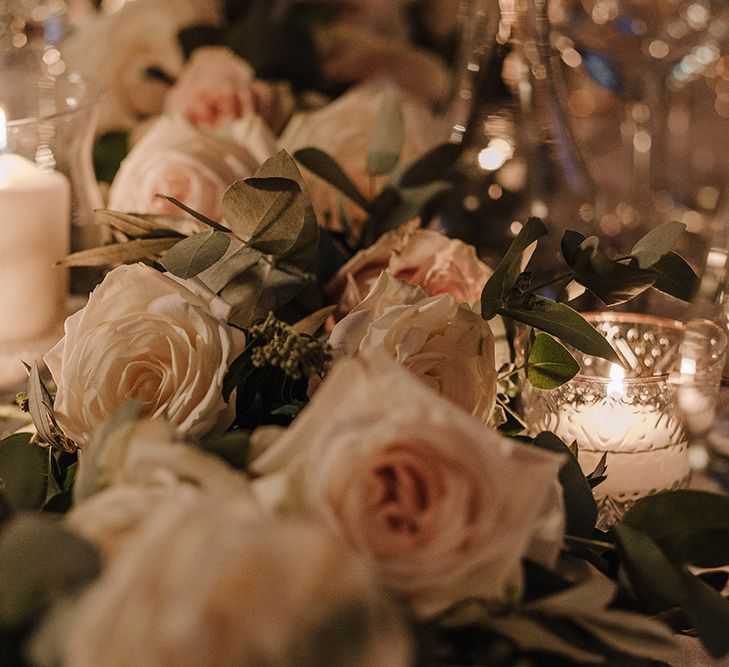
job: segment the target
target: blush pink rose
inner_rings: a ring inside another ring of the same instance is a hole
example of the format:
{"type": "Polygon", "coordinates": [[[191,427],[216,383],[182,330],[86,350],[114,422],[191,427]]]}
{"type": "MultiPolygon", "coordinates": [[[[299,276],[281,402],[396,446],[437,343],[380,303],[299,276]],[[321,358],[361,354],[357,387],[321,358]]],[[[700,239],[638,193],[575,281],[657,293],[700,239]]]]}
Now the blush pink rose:
{"type": "Polygon", "coordinates": [[[234,181],[254,175],[259,163],[245,148],[199,131],[180,118],[160,117],[124,159],[110,189],[109,208],[140,213],[180,214],[180,209],[164,199],[155,196],[159,193],[173,197],[210,218],[220,220],[222,213],[222,199],[225,191],[234,181]]]}
{"type": "Polygon", "coordinates": [[[420,615],[430,616],[465,598],[506,599],[520,589],[521,562],[526,556],[552,567],[560,551],[564,521],[558,474],[563,457],[505,439],[426,387],[386,356],[357,357],[338,362],[298,419],[252,464],[255,472],[265,475],[253,485],[263,504],[319,518],[368,558],[389,588],[406,598],[420,615]],[[279,477],[284,480],[275,487],[266,481],[279,477]]]}
{"type": "Polygon", "coordinates": [[[168,112],[180,114],[197,127],[210,131],[217,131],[237,119],[256,114],[262,117],[275,132],[279,132],[294,110],[294,99],[285,87],[271,85],[255,78],[255,72],[249,64],[225,47],[204,47],[196,50],[167,96],[166,107],[168,112]]]}
{"type": "Polygon", "coordinates": [[[383,271],[366,298],[332,328],[329,342],[336,358],[383,351],[441,395],[485,423],[491,418],[496,398],[496,369],[494,359],[494,336],[488,323],[466,305],[459,305],[448,295],[429,296],[419,287],[397,279],[383,271]]]}
{"type": "Polygon", "coordinates": [[[479,259],[473,246],[434,231],[419,229],[419,222],[414,220],[398,229],[383,235],[374,245],[357,253],[341,268],[325,287],[327,294],[338,305],[337,314],[341,317],[351,311],[369,292],[382,271],[387,271],[390,275],[420,287],[429,295],[449,294],[458,303],[466,303],[480,311],[480,296],[484,286],[492,273],[492,269],[479,259]]]}

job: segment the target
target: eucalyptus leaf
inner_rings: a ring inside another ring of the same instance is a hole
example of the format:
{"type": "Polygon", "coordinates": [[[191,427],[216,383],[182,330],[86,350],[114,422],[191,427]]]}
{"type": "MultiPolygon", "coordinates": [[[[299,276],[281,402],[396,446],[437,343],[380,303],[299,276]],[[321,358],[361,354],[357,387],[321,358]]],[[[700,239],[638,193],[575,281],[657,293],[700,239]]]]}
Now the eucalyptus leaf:
{"type": "Polygon", "coordinates": [[[0,536],[0,628],[7,630],[23,627],[34,620],[56,600],[72,595],[99,575],[101,570],[101,558],[96,548],[58,522],[36,516],[20,516],[8,524],[0,536]]]}
{"type": "Polygon", "coordinates": [[[230,237],[227,233],[211,230],[183,239],[170,248],[160,262],[164,268],[175,276],[185,279],[193,277],[215,264],[226,252],[230,244],[230,237]]]}
{"type": "Polygon", "coordinates": [[[649,270],[657,275],[653,286],[654,288],[678,299],[688,302],[692,301],[698,291],[700,280],[689,264],[679,255],[673,252],[669,252],[652,265],[649,270]]]}
{"type": "Polygon", "coordinates": [[[69,267],[86,266],[104,266],[112,264],[134,262],[145,258],[156,259],[179,241],[179,237],[169,237],[167,238],[137,239],[123,243],[119,243],[86,250],[74,253],[59,261],[56,265],[69,267]]]}
{"type": "Polygon", "coordinates": [[[605,338],[576,311],[566,305],[552,301],[544,297],[536,296],[531,307],[520,305],[512,305],[500,308],[498,314],[537,328],[554,336],[584,353],[599,357],[620,365],[623,365],[617,354],[605,338]]]}
{"type": "Polygon", "coordinates": [[[729,601],[724,597],[700,579],[687,572],[683,572],[686,598],[683,604],[683,610],[696,631],[703,645],[714,658],[722,658],[729,653],[729,607],[729,601]]]}
{"type": "Polygon", "coordinates": [[[353,201],[365,211],[369,211],[370,205],[367,199],[354,184],[334,159],[330,155],[317,148],[311,147],[298,150],[294,154],[295,159],[308,169],[324,180],[328,182],[353,201]]]}
{"type": "Polygon", "coordinates": [[[571,264],[574,274],[574,279],[603,301],[608,306],[624,303],[651,287],[656,280],[656,276],[653,272],[641,269],[630,264],[621,263],[609,258],[600,250],[597,237],[589,237],[583,241],[573,255],[571,264]]]}
{"type": "MultiPolygon", "coordinates": [[[[294,246],[300,234],[304,223],[305,209],[308,203],[307,199],[301,196],[300,186],[294,180],[282,179],[286,184],[285,189],[280,190],[278,195],[264,215],[250,240],[250,244],[265,254],[280,256],[284,254],[294,246]]],[[[253,183],[267,183],[274,179],[247,179],[245,183],[249,186],[253,183]]]]}
{"type": "Polygon", "coordinates": [[[576,458],[562,440],[552,433],[548,432],[542,432],[535,438],[534,443],[537,447],[565,455],[565,462],[559,473],[559,479],[563,492],[566,522],[566,533],[573,536],[587,538],[592,536],[597,518],[597,507],[590,487],[584,475],[576,458]]]}
{"type": "Polygon", "coordinates": [[[531,345],[527,362],[527,378],[532,385],[540,389],[550,390],[560,386],[574,377],[580,370],[579,364],[565,347],[549,335],[542,333],[537,333],[534,343],[531,345]]]}
{"type": "Polygon", "coordinates": [[[27,433],[21,433],[12,435],[0,441],[0,477],[4,482],[4,497],[14,510],[32,510],[40,508],[45,500],[49,482],[48,459],[48,450],[31,442],[32,435],[27,433]]]}
{"type": "Polygon", "coordinates": [[[496,316],[499,310],[505,305],[507,297],[515,282],[522,270],[521,263],[523,253],[538,239],[547,234],[547,229],[539,218],[529,218],[523,226],[483,289],[481,297],[481,312],[484,319],[489,320],[496,316]]]}
{"type": "Polygon", "coordinates": [[[158,198],[163,199],[171,203],[187,213],[192,217],[215,230],[223,232],[230,232],[231,230],[218,222],[211,219],[199,212],[189,207],[175,198],[162,194],[158,193],[154,196],[158,198]]]}
{"type": "Polygon", "coordinates": [[[680,490],[660,493],[638,500],[625,515],[621,523],[649,535],[663,551],[670,560],[678,564],[689,563],[702,567],[721,567],[729,564],[729,496],[694,490],[680,490]]]}
{"type": "MultiPolygon", "coordinates": [[[[255,177],[234,182],[226,191],[223,200],[223,211],[225,219],[238,238],[247,242],[259,232],[270,234],[273,223],[281,217],[284,211],[294,200],[299,189],[298,184],[291,179],[280,177],[270,178],[255,177]]],[[[300,229],[295,229],[289,236],[292,244],[300,229]]],[[[295,225],[301,225],[301,219],[291,222],[295,225]]]]}
{"type": "Polygon", "coordinates": [[[421,186],[436,180],[442,179],[455,164],[463,151],[463,146],[459,144],[446,143],[437,145],[411,163],[405,170],[400,178],[399,183],[401,187],[406,188],[421,186]]]}
{"type": "Polygon", "coordinates": [[[405,136],[405,122],[401,104],[398,96],[393,89],[387,89],[382,98],[374,119],[372,130],[370,135],[367,156],[367,168],[369,173],[374,176],[380,176],[391,172],[398,163],[404,142],[405,136]]]}
{"type": "Polygon", "coordinates": [[[641,269],[645,269],[652,266],[657,262],[666,254],[671,251],[676,242],[686,229],[686,225],[679,222],[673,221],[661,224],[654,228],[638,241],[632,248],[630,253],[632,257],[636,258],[641,269]]]}
{"type": "Polygon", "coordinates": [[[239,239],[232,239],[228,250],[222,258],[207,270],[200,273],[198,277],[205,284],[215,293],[220,292],[229,282],[255,265],[262,259],[262,253],[258,250],[244,244],[239,239]]]}

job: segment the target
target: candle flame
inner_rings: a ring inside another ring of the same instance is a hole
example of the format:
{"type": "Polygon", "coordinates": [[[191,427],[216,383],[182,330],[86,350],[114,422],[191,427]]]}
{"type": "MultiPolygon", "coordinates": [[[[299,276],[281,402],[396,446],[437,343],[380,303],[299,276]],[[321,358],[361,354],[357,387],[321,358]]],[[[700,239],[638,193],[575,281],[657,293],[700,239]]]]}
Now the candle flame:
{"type": "Polygon", "coordinates": [[[609,373],[610,381],[607,387],[607,396],[614,398],[622,398],[625,394],[623,381],[625,376],[624,368],[616,364],[612,364],[609,373]]]}
{"type": "Polygon", "coordinates": [[[6,115],[4,109],[0,106],[0,152],[4,152],[7,147],[7,140],[6,119],[6,115]]]}

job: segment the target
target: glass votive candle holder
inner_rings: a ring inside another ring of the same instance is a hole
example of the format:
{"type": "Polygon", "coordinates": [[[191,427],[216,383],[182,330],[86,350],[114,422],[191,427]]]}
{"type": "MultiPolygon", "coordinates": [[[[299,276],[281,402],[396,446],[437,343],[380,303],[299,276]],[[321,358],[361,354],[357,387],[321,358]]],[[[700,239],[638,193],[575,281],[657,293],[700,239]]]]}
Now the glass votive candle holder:
{"type": "Polygon", "coordinates": [[[74,246],[73,239],[94,230],[93,209],[101,206],[101,198],[94,175],[91,154],[98,96],[94,88],[75,74],[54,77],[30,67],[0,71],[0,252],[0,387],[9,388],[26,376],[20,359],[29,363],[43,355],[62,334],[61,325],[65,317],[69,290],[68,270],[55,266],[74,246]]]}
{"type": "MultiPolygon", "coordinates": [[[[691,471],[689,460],[685,416],[679,407],[678,394],[684,328],[682,322],[645,315],[606,312],[599,314],[587,314],[586,318],[607,338],[620,357],[624,367],[571,350],[581,367],[581,372],[568,382],[554,390],[539,390],[525,382],[522,394],[522,407],[525,421],[531,432],[552,431],[567,444],[577,443],[579,464],[585,474],[591,473],[606,456],[606,479],[593,489],[599,509],[598,528],[605,529],[617,522],[637,499],[662,491],[682,488],[688,484],[691,471]]],[[[707,353],[696,368],[696,379],[706,391],[718,395],[727,337],[722,329],[707,320],[704,324],[707,353]]]]}

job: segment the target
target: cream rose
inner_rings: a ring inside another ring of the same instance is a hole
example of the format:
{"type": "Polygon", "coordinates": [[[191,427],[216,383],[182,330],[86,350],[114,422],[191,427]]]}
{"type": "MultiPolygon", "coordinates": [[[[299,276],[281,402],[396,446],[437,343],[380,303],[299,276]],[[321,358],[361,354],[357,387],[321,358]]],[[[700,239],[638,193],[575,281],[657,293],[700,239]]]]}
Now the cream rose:
{"type": "Polygon", "coordinates": [[[235,120],[251,115],[261,116],[274,132],[279,132],[288,120],[294,108],[294,98],[283,86],[276,87],[255,78],[255,72],[248,63],[225,47],[204,47],[196,50],[185,66],[179,78],[168,94],[165,105],[168,112],[182,115],[193,125],[209,131],[221,130],[235,120]]]}
{"type": "Polygon", "coordinates": [[[243,348],[243,334],[225,324],[229,307],[220,298],[191,282],[185,284],[142,264],[114,268],[91,294],[85,308],[65,320],[65,337],[44,357],[58,387],[54,407],[60,424],[69,437],[82,446],[92,430],[129,400],[140,401],[141,416],[165,418],[185,435],[205,435],[217,425],[227,426],[231,418],[221,395],[222,382],[229,365],[243,348]]]}
{"type": "Polygon", "coordinates": [[[430,297],[419,287],[382,273],[366,298],[333,328],[329,342],[334,351],[335,358],[382,350],[443,396],[484,422],[488,421],[493,410],[496,393],[496,372],[494,364],[494,339],[488,323],[466,306],[459,306],[449,294],[430,297]]]}
{"type": "Polygon", "coordinates": [[[357,357],[337,364],[311,401],[294,423],[253,464],[265,491],[267,479],[283,476],[286,494],[264,500],[290,512],[302,512],[322,519],[372,562],[390,588],[408,598],[420,614],[431,615],[466,597],[502,599],[518,590],[521,559],[534,556],[549,566],[554,564],[562,541],[563,511],[557,475],[563,459],[557,455],[506,440],[416,381],[413,377],[382,354],[372,358],[357,357]],[[532,542],[539,547],[533,554],[532,542]]]}
{"type": "MultiPolygon", "coordinates": [[[[292,154],[299,149],[307,147],[316,147],[326,151],[336,159],[350,178],[364,194],[369,193],[370,179],[366,166],[367,148],[374,118],[383,97],[392,86],[380,81],[356,87],[325,107],[317,111],[295,114],[285,129],[280,140],[280,146],[292,154]]],[[[439,120],[423,105],[405,95],[401,95],[405,124],[405,139],[400,164],[406,164],[445,137],[446,133],[439,120]]],[[[341,211],[345,207],[354,229],[359,231],[366,218],[365,212],[330,185],[306,170],[304,176],[320,225],[338,230],[342,230],[341,211]]]]}
{"type": "Polygon", "coordinates": [[[74,508],[65,516],[66,524],[84,537],[98,546],[107,559],[115,558],[136,535],[153,513],[166,502],[183,502],[196,496],[216,499],[221,502],[235,502],[240,509],[247,507],[252,519],[260,517],[260,510],[246,477],[232,469],[220,460],[184,442],[180,442],[170,426],[161,419],[117,423],[100,437],[93,438],[81,452],[74,488],[74,508]]]}
{"type": "Polygon", "coordinates": [[[64,665],[83,667],[138,665],[164,667],[171,665],[206,665],[212,667],[237,667],[244,665],[332,664],[353,667],[405,666],[412,663],[411,645],[397,614],[382,596],[369,570],[346,546],[315,525],[296,522],[253,522],[227,503],[192,499],[167,503],[148,522],[128,550],[106,570],[81,601],[68,628],[64,665]]]}
{"type": "Polygon", "coordinates": [[[181,118],[159,117],[124,159],[110,189],[109,208],[142,213],[163,213],[180,214],[180,209],[167,201],[156,197],[158,193],[173,197],[210,218],[220,220],[222,213],[222,199],[225,191],[234,181],[254,175],[259,163],[247,150],[238,145],[198,131],[181,118]]]}
{"type": "Polygon", "coordinates": [[[100,105],[98,132],[133,128],[142,118],[161,113],[170,83],[148,75],[149,69],[157,69],[173,80],[182,71],[185,57],[178,38],[179,31],[185,27],[201,23],[216,24],[222,20],[219,0],[146,0],[142,2],[126,2],[121,10],[112,15],[97,14],[95,18],[79,28],[60,46],[68,71],[78,71],[101,86],[105,92],[100,105]]]}
{"type": "Polygon", "coordinates": [[[326,286],[325,291],[338,305],[338,314],[345,315],[362,300],[372,287],[382,271],[387,271],[390,275],[421,287],[428,295],[450,294],[456,302],[468,304],[480,311],[480,294],[493,271],[478,258],[474,247],[456,239],[452,239],[438,232],[419,228],[419,221],[414,220],[399,228],[380,237],[376,243],[353,256],[337,273],[326,286]]]}

